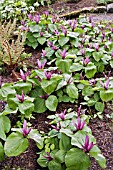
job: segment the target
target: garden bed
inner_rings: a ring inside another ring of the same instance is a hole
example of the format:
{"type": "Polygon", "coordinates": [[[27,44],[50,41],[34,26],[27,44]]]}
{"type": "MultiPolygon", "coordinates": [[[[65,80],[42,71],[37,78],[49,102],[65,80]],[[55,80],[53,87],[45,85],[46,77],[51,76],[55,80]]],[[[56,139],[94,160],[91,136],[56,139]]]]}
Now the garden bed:
{"type": "MultiPolygon", "coordinates": [[[[113,147],[113,131],[112,127],[113,125],[112,120],[110,117],[112,114],[112,105],[113,105],[112,101],[113,99],[106,104],[106,101],[102,101],[99,99],[100,102],[105,104],[104,111],[103,110],[99,117],[103,119],[99,119],[94,108],[95,106],[96,105],[90,106],[92,107],[86,105],[82,107],[87,108],[86,115],[90,117],[91,115],[92,119],[91,118],[90,121],[88,125],[91,129],[93,134],[96,139],[97,143],[97,145],[100,149],[105,157],[107,163],[106,170],[112,170],[113,166],[113,151],[112,153],[113,147]]],[[[32,139],[28,139],[29,143],[29,147],[28,148],[25,152],[18,156],[14,157],[6,157],[4,161],[0,162],[0,169],[13,170],[47,170],[47,167],[45,168],[40,167],[37,162],[37,158],[40,156],[36,153],[40,152],[40,151],[36,145],[36,144],[32,139]]],[[[42,133],[42,135],[44,131],[45,135],[51,129],[50,120],[51,119],[47,119],[47,116],[51,115],[56,112],[54,112],[53,113],[51,109],[47,110],[43,113],[33,113],[33,118],[30,119],[26,118],[31,124],[32,129],[36,129],[42,133]]],[[[82,0],[77,3],[57,2],[55,4],[51,5],[51,9],[53,13],[64,14],[65,14],[65,11],[71,12],[76,9],[80,9],[84,7],[97,6],[96,1],[90,0],[88,0],[84,1],[82,0]]],[[[33,70],[36,68],[37,70],[37,59],[41,59],[42,51],[42,46],[44,50],[45,46],[47,45],[41,46],[40,44],[38,47],[33,50],[31,47],[25,47],[25,51],[30,53],[31,51],[32,55],[27,61],[27,66],[29,71],[33,70]]],[[[81,95],[74,104],[69,102],[63,103],[65,102],[60,102],[60,103],[57,108],[57,112],[60,113],[64,111],[66,109],[72,108],[73,111],[77,112],[78,107],[79,107],[82,102],[84,97],[80,91],[81,95]]],[[[15,70],[9,76],[7,72],[1,74],[2,83],[6,83],[15,82],[21,79],[21,76],[18,68],[15,70]]],[[[108,72],[111,70],[110,79],[111,80],[113,76],[113,67],[111,68],[109,63],[100,73],[97,73],[90,77],[87,72],[82,71],[85,76],[87,82],[88,80],[88,76],[89,76],[91,80],[92,78],[97,79],[101,77],[104,79],[103,71],[106,71],[106,75],[110,73],[108,72]]],[[[16,124],[17,120],[21,122],[21,117],[18,118],[15,114],[12,114],[8,116],[11,121],[11,125],[13,128],[16,124]]],[[[102,169],[92,157],[91,160],[91,165],[89,169],[87,170],[102,170],[102,169]]],[[[101,22],[99,21],[103,19],[105,20],[104,14],[100,14],[100,16],[94,15],[93,13],[92,23],[95,22],[101,22]]],[[[47,6],[39,9],[38,13],[43,13],[46,9],[47,11],[47,6]]],[[[2,111],[4,107],[4,103],[3,101],[0,105],[1,112],[2,111]]],[[[112,19],[110,15],[106,15],[107,20],[112,19]]],[[[51,66],[55,67],[55,63],[53,62],[51,66]]],[[[49,69],[49,65],[47,65],[46,69],[49,69]]],[[[69,44],[71,49],[73,47],[69,44]]],[[[52,94],[55,95],[56,91],[52,94]]],[[[111,50],[110,52],[109,56],[111,54],[111,50]]],[[[86,67],[88,63],[84,66],[86,67]]],[[[85,47],[87,48],[86,45],[85,43],[85,47]]],[[[95,61],[98,62],[98,59],[95,61]]],[[[111,60],[109,59],[108,63],[111,60]]],[[[110,37],[109,32],[108,35],[110,37]]],[[[106,53],[108,52],[106,49],[106,53]]],[[[60,73],[58,73],[58,77],[60,73]]],[[[109,75],[107,78],[109,79],[109,75]]],[[[59,66],[60,68],[60,65],[56,65],[59,66]]],[[[79,92],[81,89],[80,87],[79,92]]],[[[104,33],[104,28],[103,31],[104,33]]],[[[98,53],[98,48],[97,51],[98,53]]],[[[78,56],[80,55],[79,53],[78,56]]],[[[106,80],[101,80],[104,81],[106,80]]]]}

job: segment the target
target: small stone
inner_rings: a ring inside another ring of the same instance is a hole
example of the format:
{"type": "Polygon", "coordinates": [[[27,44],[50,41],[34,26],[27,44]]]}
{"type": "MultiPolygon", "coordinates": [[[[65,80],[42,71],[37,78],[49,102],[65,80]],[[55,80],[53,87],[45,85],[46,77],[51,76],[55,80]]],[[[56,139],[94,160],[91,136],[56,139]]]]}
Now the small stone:
{"type": "Polygon", "coordinates": [[[113,13],[113,3],[109,4],[107,6],[107,12],[109,13],[113,13]]]}

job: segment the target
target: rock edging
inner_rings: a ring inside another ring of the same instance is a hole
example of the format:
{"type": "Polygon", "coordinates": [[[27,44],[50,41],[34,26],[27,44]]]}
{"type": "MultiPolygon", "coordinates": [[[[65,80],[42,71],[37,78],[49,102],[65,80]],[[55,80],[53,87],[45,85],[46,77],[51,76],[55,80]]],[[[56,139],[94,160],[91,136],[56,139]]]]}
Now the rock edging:
{"type": "Polygon", "coordinates": [[[90,7],[86,7],[73,11],[69,13],[64,13],[66,14],[59,15],[59,17],[64,17],[68,18],[77,17],[82,13],[87,13],[85,12],[92,13],[105,13],[103,12],[109,13],[113,13],[113,3],[110,4],[106,5],[108,6],[102,6],[92,7],[94,6],[90,7]]]}

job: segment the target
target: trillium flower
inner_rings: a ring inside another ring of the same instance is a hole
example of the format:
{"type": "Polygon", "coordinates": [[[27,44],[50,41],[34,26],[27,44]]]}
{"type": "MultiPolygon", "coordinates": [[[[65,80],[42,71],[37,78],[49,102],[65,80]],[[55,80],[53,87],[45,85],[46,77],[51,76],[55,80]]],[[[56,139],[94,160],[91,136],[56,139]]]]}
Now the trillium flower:
{"type": "Polygon", "coordinates": [[[81,115],[81,114],[85,114],[85,113],[87,109],[85,109],[81,111],[81,106],[82,108],[81,104],[78,108],[77,113],[79,118],[81,115]]]}
{"type": "Polygon", "coordinates": [[[55,17],[53,15],[52,20],[53,25],[56,21],[55,17]]]}
{"type": "Polygon", "coordinates": [[[55,35],[59,35],[59,34],[58,30],[56,30],[54,31],[55,35]]]}
{"type": "Polygon", "coordinates": [[[25,26],[23,25],[25,25],[25,21],[23,19],[21,22],[21,25],[25,26]]]}
{"type": "Polygon", "coordinates": [[[111,53],[111,57],[113,58],[113,50],[111,53]]]}
{"type": "Polygon", "coordinates": [[[52,50],[56,51],[56,50],[59,48],[53,45],[52,46],[52,50]]]}
{"type": "Polygon", "coordinates": [[[92,149],[94,145],[93,142],[89,143],[89,136],[87,135],[86,134],[85,143],[83,146],[83,148],[84,152],[88,152],[92,149]]]}
{"type": "Polygon", "coordinates": [[[65,59],[66,55],[66,49],[62,50],[64,51],[60,51],[60,53],[62,57],[62,59],[65,59]]]}
{"type": "Polygon", "coordinates": [[[53,43],[49,41],[47,43],[49,47],[52,47],[53,43]]]}
{"type": "Polygon", "coordinates": [[[94,43],[94,47],[97,52],[99,51],[99,45],[95,44],[94,43]]]}
{"type": "Polygon", "coordinates": [[[89,19],[88,17],[90,24],[92,22],[92,18],[94,17],[90,16],[89,15],[89,19]]]}
{"type": "Polygon", "coordinates": [[[33,19],[33,21],[34,21],[38,24],[40,20],[40,15],[35,15],[33,19]]]}
{"type": "Polygon", "coordinates": [[[33,18],[32,14],[29,14],[27,15],[30,20],[34,19],[33,18]]]}
{"type": "Polygon", "coordinates": [[[21,103],[23,103],[25,99],[24,91],[22,89],[22,95],[20,95],[16,94],[16,96],[21,103]]]}
{"type": "Polygon", "coordinates": [[[101,80],[100,83],[105,90],[108,90],[110,82],[110,81],[109,77],[104,84],[101,80]]]}
{"type": "Polygon", "coordinates": [[[43,57],[46,56],[46,51],[42,49],[42,53],[41,54],[43,57]]]}
{"type": "Polygon", "coordinates": [[[26,82],[27,76],[30,74],[28,72],[24,73],[20,68],[20,73],[21,79],[25,82],[26,82]]]}
{"type": "Polygon", "coordinates": [[[63,33],[64,33],[64,36],[68,35],[67,34],[67,27],[66,29],[63,25],[61,28],[63,33]]]}
{"type": "Polygon", "coordinates": [[[23,136],[25,137],[30,133],[31,129],[32,128],[27,128],[27,122],[28,121],[24,120],[22,131],[23,136]]]}
{"type": "Polygon", "coordinates": [[[105,75],[104,71],[103,74],[106,80],[109,79],[109,78],[111,74],[111,70],[110,72],[109,70],[108,75],[109,76],[105,75]]]}
{"type": "Polygon", "coordinates": [[[95,79],[91,80],[89,80],[89,84],[92,86],[94,86],[97,82],[97,80],[95,79]]]}
{"type": "Polygon", "coordinates": [[[73,122],[73,124],[76,128],[77,130],[81,130],[85,127],[83,126],[87,123],[85,121],[81,121],[80,117],[77,118],[77,123],[73,122]]]}
{"type": "Polygon", "coordinates": [[[44,70],[44,73],[48,81],[49,80],[50,80],[52,76],[52,73],[50,72],[48,72],[44,70]]]}
{"type": "Polygon", "coordinates": [[[43,37],[43,32],[40,32],[40,36],[43,37]]]}
{"type": "Polygon", "coordinates": [[[47,11],[44,12],[46,19],[47,19],[49,15],[49,12],[47,11]]]}
{"type": "Polygon", "coordinates": [[[53,159],[48,151],[47,153],[46,151],[46,156],[43,157],[45,158],[49,161],[51,161],[53,159]]]}
{"type": "MultiPolygon", "coordinates": [[[[85,50],[83,49],[81,49],[80,52],[83,57],[85,53],[85,50]]],[[[80,49],[82,47],[81,45],[80,49]]]]}
{"type": "Polygon", "coordinates": [[[39,69],[43,69],[46,63],[46,61],[45,59],[43,63],[42,64],[38,58],[37,62],[38,66],[39,69]]]}
{"type": "Polygon", "coordinates": [[[62,120],[63,122],[65,119],[65,115],[67,110],[66,109],[60,114],[57,113],[58,115],[62,120]]]}
{"type": "Polygon", "coordinates": [[[61,125],[59,121],[57,124],[57,126],[51,125],[51,127],[57,131],[59,131],[61,129],[61,125]]]}
{"type": "Polygon", "coordinates": [[[83,57],[82,60],[84,65],[86,66],[90,61],[91,60],[87,57],[84,59],[83,57]]]}
{"type": "Polygon", "coordinates": [[[2,86],[2,78],[0,76],[0,89],[2,86]]]}

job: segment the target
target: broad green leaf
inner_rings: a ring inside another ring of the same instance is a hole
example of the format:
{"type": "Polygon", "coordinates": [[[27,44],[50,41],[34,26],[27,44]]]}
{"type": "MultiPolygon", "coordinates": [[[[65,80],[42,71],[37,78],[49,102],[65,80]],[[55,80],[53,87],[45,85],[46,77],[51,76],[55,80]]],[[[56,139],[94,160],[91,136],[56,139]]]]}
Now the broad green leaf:
{"type": "Polygon", "coordinates": [[[32,102],[25,100],[27,101],[23,101],[25,102],[19,104],[19,111],[23,114],[24,114],[26,118],[29,118],[32,113],[34,110],[34,104],[32,102]]]}
{"type": "Polygon", "coordinates": [[[90,153],[90,156],[94,157],[100,166],[104,169],[106,168],[106,159],[105,158],[101,153],[100,149],[96,146],[94,144],[94,147],[90,150],[89,155],[90,153]]]}
{"type": "Polygon", "coordinates": [[[51,78],[50,80],[42,80],[41,85],[44,91],[48,94],[50,94],[55,91],[55,90],[57,86],[57,81],[56,80],[51,78]]]}
{"type": "Polygon", "coordinates": [[[60,36],[58,41],[61,47],[63,46],[69,41],[69,37],[66,37],[60,36]]]}
{"type": "Polygon", "coordinates": [[[22,92],[23,89],[25,95],[26,94],[32,89],[32,83],[30,82],[26,82],[21,81],[17,82],[14,86],[14,87],[18,94],[21,94],[22,92]]]}
{"type": "Polygon", "coordinates": [[[69,138],[66,134],[62,133],[61,138],[59,144],[60,151],[61,150],[67,151],[72,147],[71,142],[70,136],[69,138]]]}
{"type": "Polygon", "coordinates": [[[112,69],[113,67],[113,58],[111,61],[110,59],[110,65],[112,69]]]}
{"type": "Polygon", "coordinates": [[[57,152],[56,153],[54,157],[57,162],[62,163],[65,161],[65,157],[66,151],[62,150],[60,150],[57,152]]]}
{"type": "Polygon", "coordinates": [[[100,102],[96,102],[95,107],[96,110],[100,112],[103,112],[104,108],[104,103],[100,102]]]}
{"type": "Polygon", "coordinates": [[[90,166],[90,160],[89,156],[80,149],[76,148],[71,148],[73,149],[70,149],[67,153],[65,157],[65,162],[67,169],[65,170],[87,170],[90,166]]]}
{"type": "Polygon", "coordinates": [[[38,113],[42,113],[46,111],[47,109],[47,107],[45,105],[45,99],[43,99],[39,97],[37,97],[34,102],[34,112],[38,113]]]}
{"type": "Polygon", "coordinates": [[[2,143],[0,141],[0,161],[3,161],[5,157],[3,156],[5,156],[4,153],[4,149],[2,143]]]}
{"type": "Polygon", "coordinates": [[[64,73],[69,73],[70,67],[72,63],[72,60],[70,59],[58,59],[58,61],[57,59],[55,63],[59,70],[60,70],[64,73]]]}
{"type": "Polygon", "coordinates": [[[59,163],[54,160],[53,160],[49,162],[48,165],[49,170],[63,170],[60,163],[59,163]]]}
{"type": "Polygon", "coordinates": [[[43,99],[39,96],[44,96],[46,94],[41,87],[37,86],[34,90],[31,91],[30,95],[31,97],[35,97],[34,104],[34,112],[38,113],[42,113],[46,111],[47,109],[45,105],[45,99],[43,99]]]}
{"type": "Polygon", "coordinates": [[[74,72],[79,71],[83,69],[83,65],[82,65],[78,63],[73,63],[71,67],[70,68],[70,72],[74,72]]]}
{"type": "Polygon", "coordinates": [[[78,90],[74,84],[70,84],[66,87],[66,91],[69,96],[70,97],[76,99],[78,99],[78,90]]]}
{"type": "Polygon", "coordinates": [[[85,74],[87,78],[92,78],[95,74],[97,71],[96,66],[92,63],[88,63],[87,67],[85,67],[85,74]]]}
{"type": "Polygon", "coordinates": [[[38,145],[41,150],[43,147],[43,139],[39,133],[36,129],[32,129],[29,134],[28,137],[34,140],[37,144],[37,147],[38,145]]]}
{"type": "Polygon", "coordinates": [[[36,32],[40,32],[41,31],[41,27],[38,25],[31,25],[29,28],[32,33],[36,32]]]}
{"type": "Polygon", "coordinates": [[[93,52],[93,57],[95,60],[95,61],[99,62],[99,61],[103,56],[104,54],[101,52],[93,52]]]}
{"type": "Polygon", "coordinates": [[[100,92],[100,97],[102,101],[107,102],[113,99],[113,90],[103,90],[101,91],[100,92]]]}
{"type": "Polygon", "coordinates": [[[58,100],[56,96],[52,95],[50,95],[45,102],[46,107],[51,111],[56,111],[57,106],[58,104],[58,100]]]}
{"type": "Polygon", "coordinates": [[[0,99],[2,99],[2,98],[6,100],[6,99],[9,94],[16,94],[15,88],[14,90],[11,84],[5,84],[1,87],[0,92],[0,99]]]}
{"type": "Polygon", "coordinates": [[[6,134],[4,133],[8,133],[11,127],[11,124],[9,118],[5,116],[1,116],[0,119],[0,137],[2,140],[6,140],[6,134]]]}
{"type": "Polygon", "coordinates": [[[37,160],[38,164],[42,167],[47,167],[48,165],[48,163],[47,158],[43,157],[46,156],[46,152],[44,151],[42,151],[42,152],[37,160]]]}
{"type": "Polygon", "coordinates": [[[24,152],[27,148],[28,146],[28,140],[26,138],[25,139],[21,133],[14,133],[14,132],[10,134],[6,140],[4,147],[5,153],[7,156],[17,156],[24,152]]]}
{"type": "Polygon", "coordinates": [[[46,41],[46,38],[44,37],[40,37],[36,40],[38,40],[39,44],[43,45],[46,41]]]}
{"type": "Polygon", "coordinates": [[[53,31],[57,30],[57,28],[55,24],[48,24],[48,28],[52,31],[50,32],[55,32],[53,31]]]}

